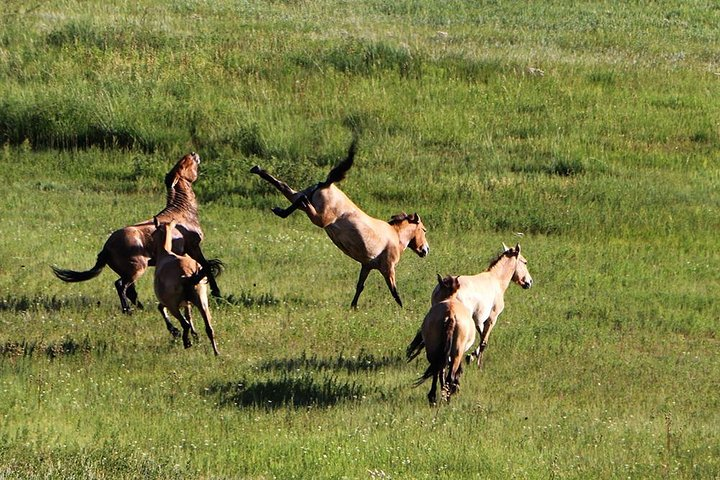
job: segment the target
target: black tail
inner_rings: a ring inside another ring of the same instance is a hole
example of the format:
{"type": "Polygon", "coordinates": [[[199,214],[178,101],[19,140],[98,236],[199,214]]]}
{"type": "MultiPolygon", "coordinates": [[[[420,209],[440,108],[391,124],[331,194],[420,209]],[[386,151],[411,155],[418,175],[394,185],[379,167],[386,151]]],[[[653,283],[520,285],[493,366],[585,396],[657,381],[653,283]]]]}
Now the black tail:
{"type": "Polygon", "coordinates": [[[354,137],[348,151],[347,158],[334,167],[329,173],[325,181],[319,187],[326,187],[334,183],[342,181],[353,164],[355,155],[357,150],[357,144],[358,142],[357,137],[354,137]]]}
{"type": "Polygon", "coordinates": [[[443,322],[443,327],[445,336],[444,343],[440,352],[436,350],[434,351],[430,360],[430,364],[422,376],[415,381],[414,386],[418,386],[428,379],[433,377],[435,373],[440,373],[443,369],[448,364],[450,352],[452,347],[452,340],[454,335],[455,323],[455,316],[447,315],[443,322]]]}
{"type": "Polygon", "coordinates": [[[202,268],[196,273],[182,279],[182,284],[186,287],[193,287],[197,284],[210,273],[214,278],[218,278],[224,270],[224,265],[222,261],[218,259],[211,259],[208,261],[209,267],[207,268],[202,268]]]}
{"type": "Polygon", "coordinates": [[[406,350],[406,357],[408,362],[412,361],[416,357],[421,353],[425,345],[422,336],[421,330],[418,330],[416,336],[408,346],[406,350]]]}
{"type": "Polygon", "coordinates": [[[92,279],[98,276],[107,264],[107,253],[104,249],[98,254],[96,263],[90,270],[79,272],[71,270],[61,269],[55,266],[51,266],[52,269],[56,277],[66,282],[80,282],[92,279]]]}

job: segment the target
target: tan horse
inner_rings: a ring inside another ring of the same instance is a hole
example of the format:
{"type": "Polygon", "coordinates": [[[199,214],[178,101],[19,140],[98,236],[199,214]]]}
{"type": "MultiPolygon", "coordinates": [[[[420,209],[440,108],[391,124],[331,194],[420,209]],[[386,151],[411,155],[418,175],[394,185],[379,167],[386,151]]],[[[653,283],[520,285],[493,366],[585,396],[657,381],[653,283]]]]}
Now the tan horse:
{"type": "MultiPolygon", "coordinates": [[[[51,266],[56,276],[66,282],[79,282],[89,280],[98,276],[106,264],[121,277],[114,282],[124,313],[131,313],[130,303],[142,309],[135,286],[136,281],[142,276],[149,265],[154,265],[154,255],[156,250],[153,240],[154,225],[153,220],[149,220],[114,231],[107,240],[97,257],[96,263],[89,271],[79,272],[51,266]]],[[[198,179],[199,155],[193,152],[181,158],[165,177],[167,196],[166,207],[155,216],[162,222],[177,221],[177,230],[183,235],[172,245],[176,253],[187,253],[205,268],[209,267],[209,262],[205,258],[199,246],[204,236],[199,221],[196,198],[191,185],[198,179]]],[[[213,274],[208,275],[213,295],[221,296],[213,274]]]]}
{"type": "Polygon", "coordinates": [[[299,192],[269,174],[258,166],[252,167],[251,172],[258,175],[279,190],[293,205],[285,209],[273,208],[273,212],[284,219],[297,208],[305,212],[313,224],[323,228],[332,241],[341,251],[361,264],[361,268],[355,294],[350,306],[356,307],[358,300],[370,271],[376,268],[383,275],[390,291],[397,303],[402,307],[402,302],[397,291],[395,268],[403,251],[409,247],[421,257],[428,255],[429,247],[425,237],[426,230],[420,218],[416,213],[409,215],[403,213],[394,216],[387,222],[369,216],[354,204],[334,183],[343,179],[353,163],[357,141],[353,141],[346,159],[331,170],[326,180],[299,192]]]}
{"type": "MultiPolygon", "coordinates": [[[[482,361],[482,354],[487,346],[490,333],[504,308],[504,294],[512,280],[526,290],[533,285],[533,280],[527,268],[527,261],[521,253],[521,248],[518,243],[514,248],[509,248],[503,243],[503,251],[496,259],[491,262],[486,271],[476,275],[468,276],[458,276],[459,287],[454,297],[471,311],[477,331],[480,335],[480,343],[471,355],[477,357],[478,366],[482,361]]],[[[432,294],[432,305],[439,303],[448,297],[447,290],[438,284],[432,294]]]]}
{"type": "Polygon", "coordinates": [[[215,355],[219,355],[212,325],[207,293],[207,282],[204,278],[209,274],[209,269],[201,268],[200,264],[186,254],[178,255],[172,252],[173,235],[177,222],[173,220],[167,224],[161,224],[155,219],[156,230],[153,236],[156,247],[156,263],[154,279],[154,290],[159,303],[158,308],[169,330],[173,336],[177,336],[177,330],[171,323],[167,314],[167,310],[180,322],[183,329],[183,341],[185,348],[189,348],[192,344],[189,337],[190,332],[197,338],[191,315],[191,305],[195,305],[200,311],[204,321],[206,333],[211,343],[215,355]],[[181,307],[185,307],[185,316],[180,312],[181,307]]]}
{"type": "Polygon", "coordinates": [[[471,313],[456,297],[460,284],[457,277],[449,276],[443,279],[438,275],[438,287],[447,297],[442,301],[433,305],[425,316],[421,328],[415,338],[407,348],[406,354],[409,362],[416,357],[425,346],[427,359],[430,364],[422,376],[415,383],[416,387],[431,377],[433,378],[431,388],[427,396],[430,404],[435,405],[437,401],[437,384],[439,379],[443,396],[448,402],[451,396],[459,390],[459,378],[463,371],[462,360],[464,353],[472,347],[475,339],[475,329],[471,313]]]}

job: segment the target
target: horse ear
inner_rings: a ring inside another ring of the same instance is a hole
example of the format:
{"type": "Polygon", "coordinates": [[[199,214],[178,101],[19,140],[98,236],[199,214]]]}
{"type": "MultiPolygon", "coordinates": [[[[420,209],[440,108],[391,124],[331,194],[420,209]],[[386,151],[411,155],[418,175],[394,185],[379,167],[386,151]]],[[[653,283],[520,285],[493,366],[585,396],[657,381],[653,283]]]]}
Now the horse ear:
{"type": "Polygon", "coordinates": [[[502,242],[503,250],[504,252],[508,252],[506,251],[510,250],[504,242],[502,242]]]}
{"type": "Polygon", "coordinates": [[[439,273],[436,273],[438,283],[440,284],[444,283],[441,281],[443,280],[439,273]]]}
{"type": "Polygon", "coordinates": [[[516,243],[515,250],[518,255],[520,254],[521,248],[519,243],[516,243]]]}
{"type": "Polygon", "coordinates": [[[419,224],[421,220],[420,219],[419,215],[416,213],[414,213],[409,217],[411,222],[415,224],[419,224]]]}

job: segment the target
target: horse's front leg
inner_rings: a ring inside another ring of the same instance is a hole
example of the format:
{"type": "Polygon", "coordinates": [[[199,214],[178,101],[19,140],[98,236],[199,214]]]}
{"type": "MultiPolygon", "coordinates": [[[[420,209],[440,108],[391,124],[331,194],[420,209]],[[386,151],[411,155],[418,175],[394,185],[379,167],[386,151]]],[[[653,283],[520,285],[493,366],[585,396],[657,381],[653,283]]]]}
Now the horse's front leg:
{"type": "Polygon", "coordinates": [[[394,265],[390,265],[387,269],[380,270],[386,281],[386,283],[393,297],[400,307],[403,307],[403,304],[398,293],[396,286],[395,268],[394,265]]]}
{"type": "Polygon", "coordinates": [[[353,299],[351,303],[351,308],[357,308],[358,298],[359,300],[360,295],[364,289],[364,285],[367,278],[372,268],[365,264],[361,266],[361,269],[356,287],[356,291],[353,299]]]}

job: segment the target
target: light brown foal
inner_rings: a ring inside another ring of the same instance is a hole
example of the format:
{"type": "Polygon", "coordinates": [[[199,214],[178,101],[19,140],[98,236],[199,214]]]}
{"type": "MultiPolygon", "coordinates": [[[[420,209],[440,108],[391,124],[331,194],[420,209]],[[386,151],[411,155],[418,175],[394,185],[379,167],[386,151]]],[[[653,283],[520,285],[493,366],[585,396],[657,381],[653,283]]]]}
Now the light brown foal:
{"type": "Polygon", "coordinates": [[[204,321],[206,333],[211,343],[215,355],[219,355],[212,325],[207,293],[207,277],[211,267],[201,269],[200,264],[188,255],[177,255],[172,251],[173,235],[177,222],[173,220],[166,224],[161,224],[154,218],[156,229],[153,235],[157,249],[155,254],[156,264],[154,279],[154,290],[159,303],[158,308],[169,330],[173,336],[177,336],[177,330],[171,323],[167,314],[167,310],[180,322],[183,329],[183,342],[186,349],[192,345],[189,336],[190,332],[197,337],[192,321],[191,306],[195,305],[199,310],[204,321]],[[185,312],[184,317],[181,310],[184,306],[185,312]]]}
{"type": "Polygon", "coordinates": [[[434,304],[427,313],[415,338],[407,348],[406,353],[409,362],[416,357],[425,346],[427,359],[430,364],[422,376],[414,383],[417,387],[426,380],[432,377],[432,385],[427,397],[430,405],[436,405],[437,399],[437,384],[440,380],[442,396],[449,402],[451,396],[459,390],[459,380],[463,371],[462,360],[464,353],[472,347],[475,339],[475,330],[471,312],[455,297],[460,285],[457,277],[451,276],[442,278],[438,275],[438,287],[446,297],[443,301],[434,304]]]}
{"type": "Polygon", "coordinates": [[[403,251],[409,247],[421,257],[426,256],[430,250],[425,235],[426,230],[419,216],[415,213],[408,215],[404,213],[394,216],[387,222],[369,216],[351,201],[334,183],[343,179],[353,163],[356,150],[356,141],[352,142],[346,159],[331,170],[326,180],[299,192],[291,188],[284,182],[277,179],[258,166],[252,167],[251,172],[258,175],[279,190],[293,205],[285,209],[273,208],[273,212],[284,219],[296,209],[304,211],[313,224],[323,228],[332,241],[341,251],[361,264],[361,268],[355,294],[350,306],[356,307],[358,300],[370,271],[376,268],[382,274],[392,295],[398,304],[403,305],[397,290],[395,268],[403,251]]]}

